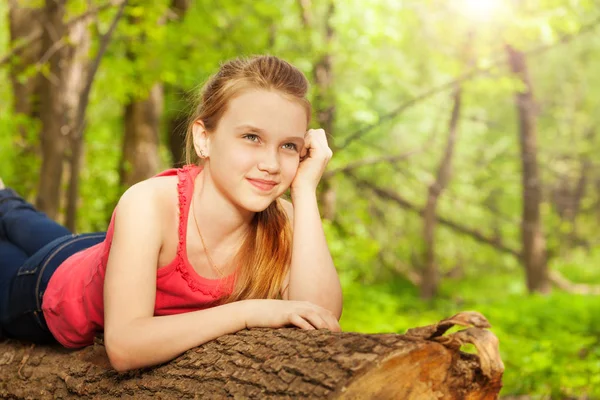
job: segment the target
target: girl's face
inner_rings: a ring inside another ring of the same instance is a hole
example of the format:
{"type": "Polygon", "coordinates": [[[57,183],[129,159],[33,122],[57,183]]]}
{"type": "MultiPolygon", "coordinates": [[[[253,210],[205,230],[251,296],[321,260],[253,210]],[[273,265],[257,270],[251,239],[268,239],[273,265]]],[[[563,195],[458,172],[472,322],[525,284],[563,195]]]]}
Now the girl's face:
{"type": "Polygon", "coordinates": [[[253,212],[263,211],[289,188],[296,174],[307,128],[307,117],[305,109],[300,103],[287,99],[275,91],[259,90],[248,90],[230,100],[226,110],[219,122],[215,132],[207,134],[201,122],[197,122],[194,127],[196,150],[202,149],[208,157],[207,166],[216,188],[233,204],[239,208],[253,212]]]}

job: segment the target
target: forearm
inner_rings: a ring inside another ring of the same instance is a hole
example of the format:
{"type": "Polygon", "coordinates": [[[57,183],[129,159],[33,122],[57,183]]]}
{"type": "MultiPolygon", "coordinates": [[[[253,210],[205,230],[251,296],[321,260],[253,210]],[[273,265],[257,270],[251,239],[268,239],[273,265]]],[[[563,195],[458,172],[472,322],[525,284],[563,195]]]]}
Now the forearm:
{"type": "Polygon", "coordinates": [[[105,331],[105,340],[109,357],[114,368],[121,371],[156,365],[170,360],[190,349],[226,334],[233,333],[245,328],[245,301],[240,301],[211,308],[177,315],[140,318],[118,329],[105,331]]]}
{"type": "Polygon", "coordinates": [[[292,198],[294,207],[293,230],[293,244],[290,277],[288,295],[290,300],[305,300],[330,310],[339,320],[342,310],[342,291],[338,275],[328,248],[320,217],[316,196],[315,192],[308,192],[293,193],[292,198]]]}

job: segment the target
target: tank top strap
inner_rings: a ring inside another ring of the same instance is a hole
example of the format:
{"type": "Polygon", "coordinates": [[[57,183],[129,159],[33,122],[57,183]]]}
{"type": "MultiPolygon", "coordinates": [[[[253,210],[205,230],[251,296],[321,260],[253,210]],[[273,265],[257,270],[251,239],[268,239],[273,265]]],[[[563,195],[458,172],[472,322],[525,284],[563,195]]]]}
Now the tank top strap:
{"type": "MultiPolygon", "coordinates": [[[[115,219],[117,207],[115,207],[111,216],[111,219],[107,229],[104,250],[102,254],[101,261],[102,265],[106,266],[107,264],[110,251],[112,243],[114,233],[114,229],[115,219]]],[[[174,168],[166,170],[154,175],[154,177],[171,176],[179,175],[179,170],[186,168],[184,167],[180,169],[174,168]]],[[[181,204],[181,194],[179,195],[180,199],[179,201],[181,204]]],[[[195,166],[191,165],[190,168],[195,166]]]]}
{"type": "Polygon", "coordinates": [[[178,178],[178,182],[177,186],[178,194],[179,219],[178,224],[178,244],[177,253],[179,257],[183,257],[184,251],[186,247],[187,229],[187,224],[191,201],[193,195],[194,185],[194,181],[196,177],[202,169],[202,166],[192,165],[187,165],[176,170],[178,178]]]}

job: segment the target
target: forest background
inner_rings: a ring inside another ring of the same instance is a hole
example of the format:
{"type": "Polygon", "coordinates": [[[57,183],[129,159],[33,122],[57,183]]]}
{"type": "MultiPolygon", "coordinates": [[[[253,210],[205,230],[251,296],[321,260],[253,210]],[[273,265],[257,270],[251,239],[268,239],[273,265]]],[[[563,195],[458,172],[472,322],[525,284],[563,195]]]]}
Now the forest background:
{"type": "Polygon", "coordinates": [[[341,323],[344,331],[403,333],[408,327],[429,324],[461,310],[477,309],[491,320],[506,367],[502,395],[508,398],[600,398],[600,162],[593,156],[600,151],[600,6],[595,0],[257,0],[253,1],[163,0],[154,1],[128,0],[11,0],[0,3],[0,128],[0,177],[53,218],[78,232],[105,230],[115,203],[128,186],[180,162],[186,117],[203,82],[228,58],[256,54],[273,54],[284,58],[302,69],[310,79],[314,114],[312,126],[326,129],[334,156],[319,188],[321,211],[330,247],[343,283],[345,307],[341,323]]]}

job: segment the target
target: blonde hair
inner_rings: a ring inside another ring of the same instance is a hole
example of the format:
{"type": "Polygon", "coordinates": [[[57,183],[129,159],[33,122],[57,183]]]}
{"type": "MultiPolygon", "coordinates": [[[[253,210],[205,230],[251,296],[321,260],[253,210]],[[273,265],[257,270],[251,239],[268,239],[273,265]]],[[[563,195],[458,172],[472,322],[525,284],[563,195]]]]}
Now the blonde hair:
{"type": "MultiPolygon", "coordinates": [[[[190,117],[186,134],[186,164],[197,164],[202,161],[195,152],[193,144],[192,127],[196,121],[201,120],[209,133],[214,132],[231,99],[247,90],[256,89],[275,91],[289,99],[296,101],[305,107],[309,122],[311,114],[311,104],[306,98],[308,87],[308,81],[301,71],[287,62],[274,56],[256,56],[249,58],[237,58],[222,64],[218,72],[208,80],[201,91],[198,105],[190,117]]],[[[231,294],[218,300],[221,304],[244,299],[259,298],[280,298],[283,281],[291,261],[292,233],[289,221],[279,201],[275,200],[264,211],[255,213],[250,229],[235,259],[237,267],[235,285],[231,294]]]]}

